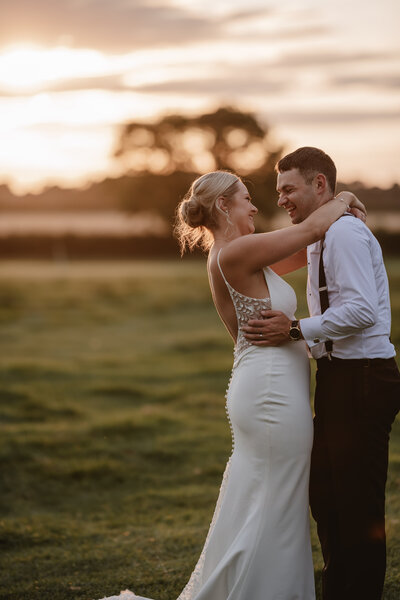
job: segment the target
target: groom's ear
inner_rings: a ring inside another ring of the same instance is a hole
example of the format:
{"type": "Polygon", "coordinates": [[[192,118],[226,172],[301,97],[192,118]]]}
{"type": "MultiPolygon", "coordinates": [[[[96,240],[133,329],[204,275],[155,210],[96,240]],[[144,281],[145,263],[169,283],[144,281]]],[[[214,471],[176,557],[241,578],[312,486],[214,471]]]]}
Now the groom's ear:
{"type": "Polygon", "coordinates": [[[313,182],[317,193],[320,194],[324,193],[327,188],[327,180],[325,175],[321,173],[320,173],[315,176],[315,177],[313,182]]]}

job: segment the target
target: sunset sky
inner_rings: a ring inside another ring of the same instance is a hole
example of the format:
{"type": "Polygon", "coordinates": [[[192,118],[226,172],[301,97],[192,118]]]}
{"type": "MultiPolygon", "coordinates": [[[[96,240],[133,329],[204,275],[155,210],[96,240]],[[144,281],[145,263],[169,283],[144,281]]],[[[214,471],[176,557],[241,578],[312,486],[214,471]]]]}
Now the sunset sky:
{"type": "Polygon", "coordinates": [[[320,146],[335,158],[341,181],[362,180],[368,184],[387,186],[400,181],[400,1],[394,0],[239,0],[26,0],[0,0],[0,183],[9,183],[15,192],[37,191],[46,184],[78,185],[120,172],[112,153],[119,125],[129,120],[151,119],[165,113],[195,113],[227,104],[254,111],[272,127],[272,137],[289,151],[300,145],[320,146]]]}

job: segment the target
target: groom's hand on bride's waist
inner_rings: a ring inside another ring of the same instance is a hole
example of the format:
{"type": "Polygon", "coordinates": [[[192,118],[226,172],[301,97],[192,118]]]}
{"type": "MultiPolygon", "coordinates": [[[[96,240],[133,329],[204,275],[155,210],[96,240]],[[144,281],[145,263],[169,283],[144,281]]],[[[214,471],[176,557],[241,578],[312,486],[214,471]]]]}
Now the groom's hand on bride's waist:
{"type": "Polygon", "coordinates": [[[291,320],[281,311],[266,310],[261,312],[263,319],[255,320],[249,320],[246,325],[242,327],[243,334],[253,345],[262,346],[278,346],[290,341],[289,332],[291,324],[291,320]]]}

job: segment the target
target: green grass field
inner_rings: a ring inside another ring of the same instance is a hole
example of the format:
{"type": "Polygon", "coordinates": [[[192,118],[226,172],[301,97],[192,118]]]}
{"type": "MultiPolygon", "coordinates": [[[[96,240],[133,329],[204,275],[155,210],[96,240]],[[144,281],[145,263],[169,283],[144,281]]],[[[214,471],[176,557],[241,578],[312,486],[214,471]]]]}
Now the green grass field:
{"type": "MultiPolygon", "coordinates": [[[[224,408],[224,395],[231,369],[232,345],[212,306],[203,261],[186,260],[171,262],[81,263],[72,264],[0,263],[0,334],[1,488],[0,492],[1,600],[92,600],[128,588],[158,600],[174,600],[184,586],[200,552],[217,497],[222,473],[232,445],[224,408]]],[[[393,429],[387,501],[388,569],[384,598],[390,600],[400,597],[399,537],[400,529],[400,429],[398,421],[393,429]]],[[[400,260],[388,261],[393,307],[393,341],[400,350],[400,260]]],[[[298,316],[305,316],[304,293],[305,271],[289,277],[299,296],[298,316]]],[[[314,525],[312,529],[316,579],[320,579],[321,560],[314,525]]]]}

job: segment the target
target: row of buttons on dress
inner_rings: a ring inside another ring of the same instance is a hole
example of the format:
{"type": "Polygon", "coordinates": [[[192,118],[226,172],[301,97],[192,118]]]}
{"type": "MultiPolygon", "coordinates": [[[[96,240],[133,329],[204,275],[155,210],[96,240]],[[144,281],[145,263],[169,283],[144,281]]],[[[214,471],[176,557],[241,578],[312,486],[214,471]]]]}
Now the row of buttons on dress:
{"type": "Polygon", "coordinates": [[[234,432],[233,427],[229,413],[228,404],[228,394],[233,375],[233,369],[232,369],[230,377],[226,391],[225,396],[226,401],[225,405],[225,409],[227,417],[227,418],[231,432],[232,446],[232,452],[233,454],[235,443],[234,432]]]}

